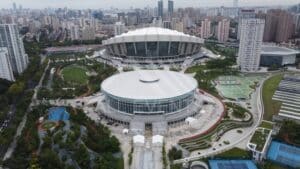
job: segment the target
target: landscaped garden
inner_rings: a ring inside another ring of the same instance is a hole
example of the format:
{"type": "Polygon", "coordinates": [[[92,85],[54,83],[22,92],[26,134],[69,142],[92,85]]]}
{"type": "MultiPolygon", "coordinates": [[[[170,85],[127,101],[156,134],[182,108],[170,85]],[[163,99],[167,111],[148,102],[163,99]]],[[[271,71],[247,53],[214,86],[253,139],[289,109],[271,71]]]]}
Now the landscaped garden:
{"type": "Polygon", "coordinates": [[[230,113],[234,116],[233,117],[241,119],[244,119],[248,113],[249,114],[251,113],[246,109],[236,104],[232,103],[226,103],[226,106],[227,112],[232,112],[230,113]]]}
{"type": "Polygon", "coordinates": [[[249,113],[250,118],[247,120],[237,121],[228,119],[224,119],[216,126],[210,130],[195,136],[188,138],[181,139],[178,144],[183,148],[184,148],[189,151],[193,151],[202,149],[206,149],[211,147],[211,143],[215,141],[218,141],[221,137],[223,135],[227,132],[233,129],[247,127],[251,126],[253,123],[253,119],[251,114],[249,113]]]}
{"type": "Polygon", "coordinates": [[[116,69],[108,65],[103,64],[93,60],[82,59],[80,60],[74,60],[70,61],[60,62],[53,60],[48,69],[43,83],[43,87],[39,90],[38,95],[38,99],[59,99],[57,98],[65,99],[77,97],[82,96],[87,96],[100,90],[100,85],[103,80],[116,72],[116,69]],[[50,69],[54,69],[54,72],[50,73],[50,69]]]}
{"type": "Polygon", "coordinates": [[[232,149],[231,149],[222,153],[219,154],[214,157],[214,158],[229,159],[237,158],[239,159],[243,158],[241,159],[251,159],[251,153],[248,151],[238,148],[234,148],[232,149]]]}
{"type": "MultiPolygon", "coordinates": [[[[44,130],[38,130],[37,122],[41,116],[45,116],[48,108],[47,106],[40,106],[34,108],[28,115],[27,121],[21,136],[18,141],[17,146],[12,157],[4,162],[4,166],[13,169],[33,168],[40,169],[74,169],[80,167],[80,168],[123,169],[123,162],[122,153],[120,153],[119,141],[115,137],[111,135],[109,130],[104,126],[96,123],[88,118],[81,110],[68,107],[67,110],[70,114],[70,119],[59,125],[53,130],[42,131],[44,130]],[[45,134],[37,134],[40,132],[45,134]]],[[[48,123],[43,123],[49,127],[52,126],[48,123]]]]}
{"type": "Polygon", "coordinates": [[[43,129],[48,130],[57,125],[56,124],[56,123],[51,121],[47,121],[43,123],[42,126],[43,129]]]}

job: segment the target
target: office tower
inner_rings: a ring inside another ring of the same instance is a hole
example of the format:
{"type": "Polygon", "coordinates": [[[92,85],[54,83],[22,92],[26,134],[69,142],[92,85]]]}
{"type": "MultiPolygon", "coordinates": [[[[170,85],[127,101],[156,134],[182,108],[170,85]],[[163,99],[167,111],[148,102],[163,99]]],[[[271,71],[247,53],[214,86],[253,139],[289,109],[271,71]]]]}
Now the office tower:
{"type": "Polygon", "coordinates": [[[217,34],[217,38],[219,42],[225,42],[227,41],[229,37],[230,21],[226,19],[224,19],[218,22],[217,34]]]}
{"type": "Polygon", "coordinates": [[[13,11],[16,11],[17,10],[17,6],[15,2],[13,4],[13,11]]]}
{"type": "Polygon", "coordinates": [[[238,57],[238,62],[242,72],[254,72],[258,70],[259,68],[261,50],[263,37],[264,27],[265,22],[261,19],[243,19],[240,24],[241,24],[241,32],[238,57]]]}
{"type": "Polygon", "coordinates": [[[206,20],[201,21],[201,31],[200,35],[201,33],[201,38],[209,38],[211,35],[211,21],[208,19],[204,19],[206,20]]]}
{"type": "Polygon", "coordinates": [[[9,57],[13,72],[20,74],[21,73],[27,68],[28,62],[28,57],[26,53],[25,52],[23,43],[22,39],[19,34],[18,29],[16,24],[0,24],[0,47],[6,47],[8,50],[9,57]]]}
{"type": "Polygon", "coordinates": [[[114,26],[114,33],[115,37],[117,35],[119,35],[125,32],[125,24],[121,22],[116,22],[114,26]]]}
{"type": "Polygon", "coordinates": [[[172,16],[174,11],[174,1],[172,0],[168,0],[168,12],[169,16],[172,16]]]}
{"type": "Polygon", "coordinates": [[[15,81],[15,80],[12,69],[9,58],[8,51],[6,47],[0,47],[0,77],[1,79],[5,79],[11,81],[15,81]]]}
{"type": "Polygon", "coordinates": [[[248,19],[255,18],[255,10],[253,9],[243,9],[239,11],[238,30],[237,38],[238,40],[240,39],[241,29],[241,27],[240,29],[242,19],[248,19]]]}
{"type": "Polygon", "coordinates": [[[164,18],[163,17],[163,2],[164,1],[160,0],[158,2],[158,17],[164,18]]]}

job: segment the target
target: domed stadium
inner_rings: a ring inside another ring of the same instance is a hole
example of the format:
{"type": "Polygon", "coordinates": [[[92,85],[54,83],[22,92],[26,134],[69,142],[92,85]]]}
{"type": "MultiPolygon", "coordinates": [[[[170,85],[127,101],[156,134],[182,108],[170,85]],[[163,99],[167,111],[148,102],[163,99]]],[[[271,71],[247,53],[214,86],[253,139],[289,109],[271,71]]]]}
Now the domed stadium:
{"type": "Polygon", "coordinates": [[[138,70],[140,71],[135,71],[123,73],[111,76],[102,82],[101,86],[101,90],[104,95],[104,107],[106,107],[105,114],[113,119],[123,121],[129,121],[136,116],[140,116],[143,121],[149,122],[162,121],[161,116],[169,122],[178,120],[182,120],[196,112],[200,109],[202,104],[200,95],[197,91],[198,83],[194,78],[178,72],[159,70],[138,70]]]}
{"type": "Polygon", "coordinates": [[[204,42],[204,40],[200,38],[186,34],[173,30],[155,27],[149,27],[127,32],[104,41],[103,42],[106,48],[106,52],[108,56],[107,59],[118,61],[123,64],[167,64],[182,63],[189,56],[195,55],[200,52],[201,46],[204,42]]]}

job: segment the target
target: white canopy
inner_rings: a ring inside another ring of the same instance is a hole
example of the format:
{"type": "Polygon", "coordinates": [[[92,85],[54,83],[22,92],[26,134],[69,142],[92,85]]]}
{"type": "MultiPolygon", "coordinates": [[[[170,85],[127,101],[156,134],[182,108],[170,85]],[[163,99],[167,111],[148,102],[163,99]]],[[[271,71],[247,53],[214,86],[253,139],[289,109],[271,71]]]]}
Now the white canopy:
{"type": "Polygon", "coordinates": [[[133,137],[133,142],[136,143],[140,143],[144,144],[145,142],[145,137],[142,135],[136,135],[134,136],[133,137]]]}
{"type": "Polygon", "coordinates": [[[152,142],[153,144],[158,143],[163,143],[163,136],[159,135],[154,135],[152,138],[152,142]]]}

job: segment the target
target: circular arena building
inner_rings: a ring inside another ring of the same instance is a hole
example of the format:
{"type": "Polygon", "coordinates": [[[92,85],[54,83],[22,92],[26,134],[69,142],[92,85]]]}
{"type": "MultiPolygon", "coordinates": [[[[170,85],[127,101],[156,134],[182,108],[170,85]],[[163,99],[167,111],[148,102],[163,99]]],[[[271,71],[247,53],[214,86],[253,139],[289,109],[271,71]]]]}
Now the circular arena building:
{"type": "Polygon", "coordinates": [[[192,116],[201,109],[202,102],[201,97],[198,91],[198,82],[193,78],[181,73],[171,71],[159,70],[138,70],[140,71],[135,71],[118,74],[112,76],[103,81],[101,85],[101,90],[103,94],[103,98],[100,104],[102,114],[112,119],[122,123],[131,123],[135,118],[137,122],[149,123],[160,122],[164,121],[169,124],[179,121],[184,121],[186,117],[192,116]]]}
{"type": "Polygon", "coordinates": [[[121,63],[122,64],[170,64],[183,63],[187,56],[190,56],[198,54],[204,41],[203,39],[180,32],[173,30],[155,27],[149,27],[127,32],[104,41],[103,42],[106,48],[106,55],[101,57],[107,60],[121,63]]]}

